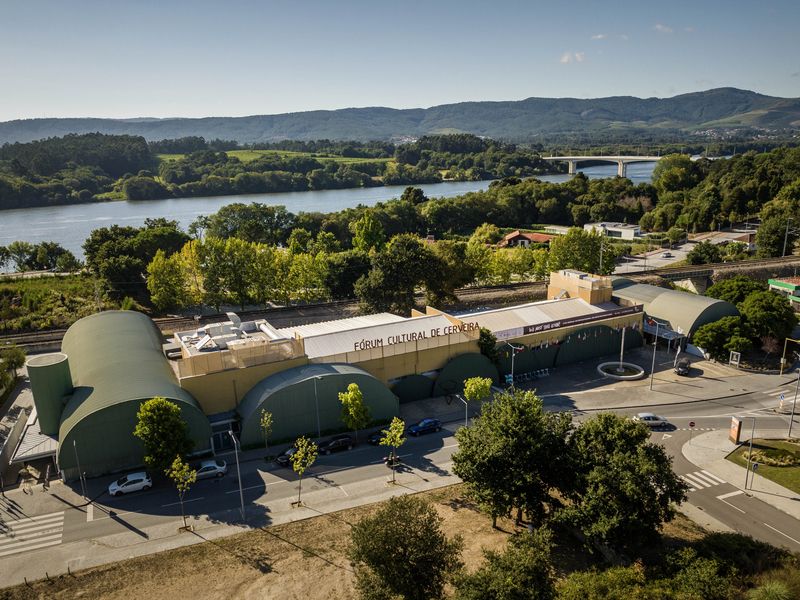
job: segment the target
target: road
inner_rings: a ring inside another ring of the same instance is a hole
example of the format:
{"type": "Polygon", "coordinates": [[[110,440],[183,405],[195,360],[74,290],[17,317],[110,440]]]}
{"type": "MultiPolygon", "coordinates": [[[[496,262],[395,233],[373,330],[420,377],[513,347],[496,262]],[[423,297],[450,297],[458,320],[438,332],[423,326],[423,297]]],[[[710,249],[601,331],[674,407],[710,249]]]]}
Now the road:
{"type": "Polygon", "coordinates": [[[693,247],[687,244],[682,247],[677,247],[671,250],[663,249],[656,253],[652,254],[646,258],[641,258],[637,256],[620,258],[613,275],[622,276],[629,272],[642,271],[668,267],[674,263],[685,260],[687,254],[693,247]],[[673,256],[670,258],[660,258],[664,252],[668,252],[673,256]]]}

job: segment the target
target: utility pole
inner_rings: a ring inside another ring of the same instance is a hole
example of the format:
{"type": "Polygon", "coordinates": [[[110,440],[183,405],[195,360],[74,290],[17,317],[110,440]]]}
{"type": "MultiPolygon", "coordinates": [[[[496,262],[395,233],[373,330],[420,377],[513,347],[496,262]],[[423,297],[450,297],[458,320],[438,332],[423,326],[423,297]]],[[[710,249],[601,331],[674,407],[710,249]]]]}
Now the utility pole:
{"type": "Polygon", "coordinates": [[[785,257],[787,243],[788,239],[788,236],[789,222],[794,219],[792,217],[788,217],[787,221],[785,237],[783,249],[782,257],[785,257]]]}

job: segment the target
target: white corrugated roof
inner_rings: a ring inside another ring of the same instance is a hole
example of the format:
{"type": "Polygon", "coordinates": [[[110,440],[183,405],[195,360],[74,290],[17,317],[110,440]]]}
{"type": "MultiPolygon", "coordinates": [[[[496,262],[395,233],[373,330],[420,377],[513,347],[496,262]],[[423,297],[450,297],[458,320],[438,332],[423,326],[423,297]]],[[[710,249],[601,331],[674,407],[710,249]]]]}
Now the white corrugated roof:
{"type": "Polygon", "coordinates": [[[359,328],[376,326],[408,320],[406,318],[389,313],[378,313],[370,315],[341,319],[279,329],[278,333],[283,337],[293,338],[297,334],[305,338],[359,328]]]}
{"type": "MultiPolygon", "coordinates": [[[[382,340],[382,346],[396,344],[389,338],[398,337],[403,341],[411,341],[411,336],[406,339],[401,336],[423,335],[427,338],[431,338],[431,330],[438,329],[442,330],[452,324],[447,317],[440,315],[434,315],[410,318],[397,318],[392,321],[355,328],[351,326],[344,330],[338,328],[333,331],[303,336],[306,353],[309,358],[317,358],[361,350],[361,342],[373,342],[377,340],[382,340]]],[[[352,321],[355,319],[345,319],[344,321],[352,321]]],[[[381,315],[371,315],[375,317],[381,315]]]]}
{"type": "MultiPolygon", "coordinates": [[[[459,319],[466,322],[475,322],[493,332],[503,331],[595,313],[603,312],[610,309],[605,302],[601,305],[592,305],[579,298],[572,298],[568,299],[551,300],[489,311],[460,315],[459,319]]],[[[615,304],[612,308],[619,308],[615,304]]]]}

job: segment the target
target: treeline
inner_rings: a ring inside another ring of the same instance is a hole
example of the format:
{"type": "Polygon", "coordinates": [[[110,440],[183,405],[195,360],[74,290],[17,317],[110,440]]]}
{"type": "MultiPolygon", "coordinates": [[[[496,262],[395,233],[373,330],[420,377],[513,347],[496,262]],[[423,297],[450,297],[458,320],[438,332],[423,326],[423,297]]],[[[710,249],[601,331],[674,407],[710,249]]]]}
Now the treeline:
{"type": "Polygon", "coordinates": [[[284,140],[272,143],[258,143],[246,144],[241,147],[248,149],[257,150],[288,151],[292,152],[316,154],[327,156],[339,156],[347,158],[361,158],[382,159],[393,158],[395,151],[395,146],[392,142],[380,141],[361,142],[357,141],[334,141],[325,139],[313,141],[291,140],[284,140]]]}

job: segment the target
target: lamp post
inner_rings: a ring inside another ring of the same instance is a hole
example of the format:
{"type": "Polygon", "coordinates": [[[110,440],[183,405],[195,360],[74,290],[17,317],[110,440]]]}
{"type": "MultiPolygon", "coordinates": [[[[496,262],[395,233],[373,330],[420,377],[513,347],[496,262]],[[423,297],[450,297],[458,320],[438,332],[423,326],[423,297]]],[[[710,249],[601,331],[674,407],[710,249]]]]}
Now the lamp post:
{"type": "Polygon", "coordinates": [[[314,386],[315,396],[316,412],[318,427],[318,437],[321,438],[321,429],[320,424],[319,409],[317,391],[317,383],[316,385],[317,379],[322,378],[319,376],[314,376],[314,386]]]}
{"type": "Polygon", "coordinates": [[[81,470],[78,457],[76,442],[77,441],[73,440],[73,444],[78,471],[79,475],[79,479],[81,483],[82,495],[85,499],[86,495],[85,483],[81,474],[81,470]]]}
{"type": "Polygon", "coordinates": [[[653,357],[652,362],[651,373],[651,377],[649,389],[652,390],[653,388],[653,383],[655,364],[656,351],[658,340],[658,330],[660,323],[656,320],[656,331],[655,335],[653,357]]]}
{"type": "Polygon", "coordinates": [[[795,413],[795,409],[798,392],[798,388],[800,388],[800,376],[799,374],[797,381],[795,393],[794,398],[792,404],[792,409],[791,414],[787,436],[787,442],[791,438],[792,426],[795,413]]]}
{"type": "Polygon", "coordinates": [[[748,455],[748,459],[746,471],[745,490],[747,490],[748,481],[751,461],[752,455],[752,450],[754,433],[755,421],[755,417],[740,417],[740,420],[747,418],[753,419],[753,423],[751,432],[750,443],[750,447],[748,455]]]}
{"type": "Polygon", "coordinates": [[[603,262],[602,264],[603,254],[603,249],[604,235],[606,231],[606,226],[601,224],[600,226],[601,234],[600,232],[601,237],[600,242],[600,263],[598,273],[602,277],[603,262]]]}
{"type": "Polygon", "coordinates": [[[468,427],[468,404],[466,400],[459,395],[456,395],[457,398],[465,404],[465,427],[468,427]]]}
{"type": "Polygon", "coordinates": [[[783,251],[782,256],[785,256],[786,249],[788,238],[788,236],[789,222],[793,220],[793,218],[792,217],[788,217],[787,221],[783,251]]]}
{"type": "Polygon", "coordinates": [[[508,341],[507,343],[512,349],[512,369],[511,373],[512,377],[512,389],[516,390],[515,389],[514,380],[514,365],[515,355],[517,350],[520,350],[524,347],[520,346],[516,346],[508,341]]]}
{"type": "Polygon", "coordinates": [[[790,339],[792,338],[786,338],[785,340],[783,354],[782,353],[781,365],[780,374],[781,376],[784,369],[786,352],[788,341],[792,341],[796,343],[800,343],[800,340],[790,339]]]}
{"type": "Polygon", "coordinates": [[[236,459],[237,467],[237,473],[239,484],[242,517],[244,522],[246,522],[245,509],[243,498],[243,491],[242,487],[241,474],[239,464],[238,454],[239,448],[239,444],[232,431],[233,430],[228,430],[228,433],[234,442],[236,459]]]}

